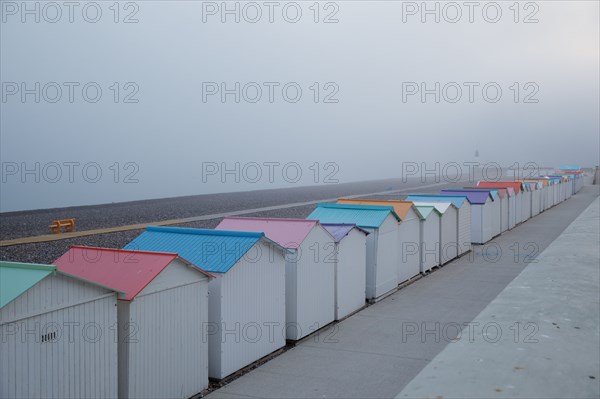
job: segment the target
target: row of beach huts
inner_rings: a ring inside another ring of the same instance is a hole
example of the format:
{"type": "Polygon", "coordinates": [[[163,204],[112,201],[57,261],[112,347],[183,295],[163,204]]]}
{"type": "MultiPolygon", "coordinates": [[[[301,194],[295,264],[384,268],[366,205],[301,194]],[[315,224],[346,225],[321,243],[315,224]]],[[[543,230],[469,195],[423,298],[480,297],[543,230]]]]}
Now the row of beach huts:
{"type": "Polygon", "coordinates": [[[470,251],[473,244],[483,244],[572,196],[584,186],[581,170],[562,170],[552,175],[518,181],[479,182],[475,186],[443,190],[438,194],[411,194],[404,200],[345,199],[317,205],[307,219],[225,217],[214,230],[171,227],[149,227],[123,249],[74,246],[51,265],[0,262],[0,397],[18,398],[188,398],[208,388],[209,379],[222,380],[278,350],[362,309],[367,303],[380,300],[408,282],[470,251]]]}

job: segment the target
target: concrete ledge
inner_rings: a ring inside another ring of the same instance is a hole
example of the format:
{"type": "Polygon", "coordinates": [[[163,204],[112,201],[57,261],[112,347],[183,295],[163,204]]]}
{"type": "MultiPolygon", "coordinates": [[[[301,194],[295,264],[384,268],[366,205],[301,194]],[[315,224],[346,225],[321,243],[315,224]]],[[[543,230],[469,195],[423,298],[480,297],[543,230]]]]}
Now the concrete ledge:
{"type": "Polygon", "coordinates": [[[397,398],[503,398],[510,397],[561,398],[599,398],[600,392],[600,199],[596,198],[588,208],[546,249],[511,282],[471,323],[472,329],[465,328],[455,342],[451,343],[441,352],[398,394],[397,398]]]}

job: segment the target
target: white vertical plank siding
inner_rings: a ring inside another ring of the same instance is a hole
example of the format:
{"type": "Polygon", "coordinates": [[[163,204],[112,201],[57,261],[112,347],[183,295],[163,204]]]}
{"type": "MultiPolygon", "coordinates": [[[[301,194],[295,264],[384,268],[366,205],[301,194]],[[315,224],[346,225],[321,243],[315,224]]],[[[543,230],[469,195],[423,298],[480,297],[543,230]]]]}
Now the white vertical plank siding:
{"type": "Polygon", "coordinates": [[[482,220],[483,226],[483,243],[490,241],[494,236],[494,232],[492,228],[493,220],[495,214],[494,213],[493,202],[489,199],[483,207],[483,222],[482,220]]]}
{"type": "Polygon", "coordinates": [[[476,244],[483,244],[492,239],[492,212],[493,210],[490,204],[490,199],[484,204],[471,205],[471,211],[472,220],[471,218],[472,234],[472,242],[476,244]]]}
{"type": "Polygon", "coordinates": [[[565,201],[564,200],[564,186],[561,181],[560,183],[557,184],[558,188],[558,192],[559,192],[558,198],[559,202],[565,201]]]}
{"type": "Polygon", "coordinates": [[[501,232],[506,232],[509,228],[509,221],[510,217],[509,210],[509,199],[508,192],[505,197],[500,199],[501,205],[501,232]]]}
{"type": "Polygon", "coordinates": [[[541,211],[541,190],[537,187],[532,193],[532,216],[537,216],[541,211]]]}
{"type": "Polygon", "coordinates": [[[460,246],[459,252],[459,256],[467,252],[471,251],[471,245],[472,241],[471,234],[471,205],[466,199],[458,212],[458,217],[459,221],[458,228],[458,237],[460,246]]]}
{"type": "Polygon", "coordinates": [[[471,233],[472,235],[471,242],[475,244],[483,244],[485,241],[485,236],[483,220],[484,220],[485,205],[476,204],[471,206],[471,233]]]}
{"type": "Polygon", "coordinates": [[[366,255],[366,299],[371,299],[375,298],[375,280],[376,276],[377,256],[377,246],[379,231],[378,229],[366,229],[371,233],[367,236],[366,255]]]}
{"type": "Polygon", "coordinates": [[[402,283],[414,277],[420,273],[420,220],[416,213],[411,209],[407,214],[405,218],[399,225],[398,236],[398,283],[402,283]]]}
{"type": "Polygon", "coordinates": [[[397,248],[398,244],[398,225],[397,220],[390,213],[381,225],[378,230],[377,242],[376,269],[374,285],[372,294],[372,299],[376,299],[396,289],[399,284],[397,266],[399,252],[397,248]]]}
{"type": "Polygon", "coordinates": [[[515,221],[515,225],[519,225],[522,221],[522,217],[523,197],[522,192],[517,192],[517,190],[515,190],[515,216],[516,214],[515,221]]]}
{"type": "Polygon", "coordinates": [[[298,249],[293,250],[287,255],[285,263],[285,305],[286,339],[295,340],[299,338],[299,335],[297,331],[294,327],[298,319],[297,305],[298,301],[297,266],[298,268],[297,262],[301,256],[298,249]]]}
{"type": "Polygon", "coordinates": [[[366,263],[366,235],[356,229],[352,229],[337,245],[336,267],[336,296],[335,319],[339,320],[360,309],[365,305],[366,263]]]}
{"type": "Polygon", "coordinates": [[[211,301],[220,299],[220,319],[209,320],[219,324],[219,334],[214,336],[221,340],[220,346],[219,361],[220,367],[211,367],[211,377],[221,379],[277,350],[285,345],[285,296],[286,292],[285,277],[285,261],[280,251],[262,242],[258,242],[235,266],[222,276],[220,297],[211,297],[211,301]]]}
{"type": "Polygon", "coordinates": [[[222,360],[222,340],[220,327],[222,320],[222,292],[223,280],[226,274],[222,273],[214,273],[215,278],[209,282],[208,289],[209,293],[208,298],[208,323],[205,329],[208,337],[208,363],[209,367],[208,376],[211,378],[221,378],[222,360]],[[218,329],[216,334],[211,332],[216,330],[214,329],[218,329]],[[209,335],[209,327],[211,333],[209,335]]]}
{"type": "Polygon", "coordinates": [[[541,204],[541,208],[540,212],[543,212],[549,207],[548,202],[548,187],[543,184],[542,185],[540,197],[541,204]]]}
{"type": "Polygon", "coordinates": [[[421,247],[422,272],[430,271],[432,268],[440,264],[440,223],[439,214],[433,210],[422,223],[422,230],[423,228],[421,247]]]}
{"type": "Polygon", "coordinates": [[[571,193],[570,196],[574,195],[576,193],[577,187],[576,188],[577,181],[574,179],[572,179],[569,185],[570,185],[571,188],[570,193],[571,193]]]}
{"type": "Polygon", "coordinates": [[[127,398],[129,386],[128,387],[129,354],[130,350],[129,345],[129,328],[127,327],[130,320],[129,312],[130,308],[129,302],[125,301],[117,301],[117,332],[118,354],[118,398],[127,398]]]}
{"type": "Polygon", "coordinates": [[[563,201],[564,201],[564,183],[563,185],[562,182],[557,184],[558,192],[558,201],[559,203],[563,201]]]}
{"type": "Polygon", "coordinates": [[[129,303],[129,329],[126,333],[125,341],[119,343],[126,346],[128,351],[127,378],[127,397],[132,398],[187,398],[200,392],[208,386],[208,355],[207,340],[203,338],[202,332],[208,317],[208,302],[207,277],[203,276],[178,260],[175,260],[129,303]]]}
{"type": "Polygon", "coordinates": [[[512,194],[514,195],[508,198],[508,214],[509,212],[508,228],[510,229],[514,228],[517,223],[516,207],[516,203],[517,199],[516,194],[512,194]]]}
{"type": "Polygon", "coordinates": [[[531,214],[531,192],[529,191],[522,191],[521,194],[523,196],[522,205],[522,209],[521,218],[523,222],[526,221],[530,218],[531,214]]]}
{"type": "Polygon", "coordinates": [[[0,398],[45,398],[50,397],[73,398],[113,398],[117,396],[117,347],[112,328],[116,325],[116,294],[94,285],[62,275],[50,275],[0,310],[0,398]],[[56,333],[56,339],[42,342],[42,335],[56,333]]]}
{"type": "Polygon", "coordinates": [[[442,216],[440,219],[440,264],[445,264],[456,258],[458,255],[458,223],[457,208],[450,206],[442,216]]]}
{"type": "Polygon", "coordinates": [[[548,194],[549,200],[549,207],[556,205],[556,193],[555,195],[556,189],[556,185],[553,184],[548,186],[549,190],[549,196],[548,194]]]}
{"type": "Polygon", "coordinates": [[[495,200],[491,202],[492,212],[492,236],[495,237],[501,234],[501,201],[499,195],[495,200]]]}
{"type": "Polygon", "coordinates": [[[527,208],[525,211],[525,220],[530,220],[533,215],[532,205],[533,199],[532,200],[533,194],[533,190],[532,192],[530,188],[528,192],[527,190],[527,208]]]}
{"type": "MultiPolygon", "coordinates": [[[[297,319],[295,320],[298,333],[297,339],[304,337],[331,323],[334,319],[334,273],[335,264],[332,260],[333,248],[331,244],[334,240],[323,227],[319,226],[312,229],[300,246],[301,254],[297,263],[296,273],[297,295],[296,309],[297,319]],[[329,247],[326,251],[325,246],[329,247]]],[[[287,322],[294,322],[292,319],[287,322]]]]}

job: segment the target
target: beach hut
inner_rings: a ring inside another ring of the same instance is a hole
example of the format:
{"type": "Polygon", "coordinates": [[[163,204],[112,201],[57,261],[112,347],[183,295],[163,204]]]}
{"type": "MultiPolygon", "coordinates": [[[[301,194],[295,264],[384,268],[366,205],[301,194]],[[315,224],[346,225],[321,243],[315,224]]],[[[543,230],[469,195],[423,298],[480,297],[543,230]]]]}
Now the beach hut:
{"type": "Polygon", "coordinates": [[[548,180],[549,190],[549,201],[552,207],[556,205],[560,202],[559,199],[560,196],[559,191],[558,183],[557,179],[551,177],[547,175],[543,177],[547,180],[548,180]]]}
{"type": "Polygon", "coordinates": [[[492,189],[497,191],[497,195],[496,200],[499,201],[500,215],[500,232],[502,233],[514,227],[515,225],[516,219],[514,191],[511,187],[485,187],[477,186],[475,187],[464,187],[468,189],[479,189],[488,190],[492,189]]]}
{"type": "Polygon", "coordinates": [[[416,207],[421,206],[433,206],[438,212],[440,221],[439,228],[439,236],[438,240],[439,246],[439,259],[440,265],[444,265],[454,259],[458,257],[458,209],[454,206],[452,202],[431,202],[413,201],[416,207]]]}
{"type": "Polygon", "coordinates": [[[568,177],[568,183],[571,187],[571,195],[575,194],[578,190],[577,185],[577,175],[581,172],[581,168],[577,165],[561,165],[555,173],[556,175],[560,175],[568,177]]]}
{"type": "Polygon", "coordinates": [[[542,208],[542,197],[541,197],[543,185],[541,181],[536,181],[524,180],[523,184],[529,186],[529,191],[531,192],[530,205],[530,211],[531,209],[530,217],[534,217],[540,213],[542,208]]]}
{"type": "Polygon", "coordinates": [[[334,237],[335,249],[333,258],[335,274],[335,286],[334,292],[335,296],[334,316],[335,320],[340,320],[359,310],[365,306],[366,291],[366,238],[369,233],[353,224],[323,224],[323,227],[334,237]]]}
{"type": "Polygon", "coordinates": [[[478,190],[450,189],[440,190],[440,195],[467,197],[471,205],[471,242],[474,244],[484,244],[493,238],[492,234],[493,202],[490,192],[486,191],[478,190]]]}
{"type": "Polygon", "coordinates": [[[568,178],[562,175],[555,176],[559,178],[560,178],[561,194],[561,201],[565,201],[567,198],[567,188],[568,178]]]}
{"type": "Polygon", "coordinates": [[[117,345],[112,329],[117,321],[116,292],[88,281],[57,271],[55,266],[0,261],[0,398],[117,398],[117,345]]]}
{"type": "Polygon", "coordinates": [[[515,193],[512,187],[505,187],[501,188],[498,188],[501,197],[502,219],[502,232],[512,229],[516,223],[516,202],[515,193]]]}
{"type": "Polygon", "coordinates": [[[553,201],[555,205],[559,204],[562,200],[562,186],[561,184],[562,178],[556,176],[548,175],[544,177],[546,177],[552,182],[553,192],[553,201]]]}
{"type": "Polygon", "coordinates": [[[532,189],[530,185],[522,182],[522,190],[524,196],[522,200],[522,217],[523,221],[526,221],[532,217],[532,189]]]}
{"type": "Polygon", "coordinates": [[[545,179],[541,177],[540,178],[532,179],[540,183],[541,188],[540,189],[540,193],[541,205],[540,212],[542,212],[549,208],[551,206],[549,198],[550,196],[549,191],[550,193],[550,183],[548,179],[545,179]]]}
{"type": "Polygon", "coordinates": [[[544,211],[551,207],[550,194],[551,191],[550,182],[548,179],[538,178],[540,179],[536,180],[540,182],[542,187],[541,192],[541,198],[542,206],[541,211],[544,211]]]}
{"type": "Polygon", "coordinates": [[[569,179],[567,176],[561,175],[560,174],[561,180],[561,185],[563,188],[563,201],[567,200],[570,196],[569,194],[570,190],[568,185],[569,179]]]}
{"type": "Polygon", "coordinates": [[[561,175],[569,176],[572,187],[571,192],[572,190],[572,195],[577,193],[581,189],[583,185],[583,173],[584,173],[578,165],[561,165],[559,169],[556,174],[563,174],[561,175]]]}
{"type": "Polygon", "coordinates": [[[530,201],[531,193],[525,190],[522,183],[519,180],[514,182],[505,182],[507,183],[511,183],[511,187],[515,190],[516,198],[517,218],[519,224],[527,220],[527,215],[525,210],[526,206],[525,204],[530,201]]]}
{"type": "Polygon", "coordinates": [[[373,301],[378,300],[397,289],[398,283],[397,262],[397,223],[401,220],[392,206],[383,206],[352,204],[342,204],[320,203],[307,219],[318,220],[322,223],[346,223],[355,224],[368,232],[366,258],[366,299],[373,301]]]}
{"type": "Polygon", "coordinates": [[[420,240],[421,216],[411,201],[391,200],[351,199],[339,199],[337,203],[348,204],[355,204],[387,206],[392,206],[395,212],[400,217],[400,222],[398,222],[397,261],[398,283],[401,284],[421,274],[420,240]]]}
{"type": "Polygon", "coordinates": [[[560,202],[559,198],[560,198],[558,183],[557,179],[547,176],[551,183],[553,195],[553,204],[557,206],[560,202]]]}
{"type": "Polygon", "coordinates": [[[545,191],[546,191],[544,200],[545,204],[545,208],[546,210],[554,206],[555,204],[555,188],[554,181],[551,179],[547,177],[541,176],[540,178],[544,180],[545,182],[545,191]]]}
{"type": "Polygon", "coordinates": [[[567,192],[567,198],[571,198],[571,196],[575,194],[574,177],[574,175],[570,174],[565,174],[564,177],[566,178],[567,192]]]}
{"type": "Polygon", "coordinates": [[[523,183],[519,181],[520,188],[521,192],[521,221],[524,222],[528,220],[531,216],[531,191],[528,186],[524,185],[523,183]]]}
{"type": "Polygon", "coordinates": [[[508,214],[507,218],[508,222],[508,229],[511,229],[515,227],[517,223],[516,204],[517,199],[515,191],[513,187],[506,187],[507,192],[508,208],[508,214]]]}
{"type": "Polygon", "coordinates": [[[529,183],[533,185],[535,189],[532,193],[532,213],[536,216],[543,212],[543,197],[544,191],[543,193],[544,183],[541,181],[538,180],[534,181],[529,181],[529,183]]]}
{"type": "MultiPolygon", "coordinates": [[[[150,226],[140,235],[126,246],[127,249],[154,251],[176,252],[197,267],[207,271],[214,277],[208,284],[208,317],[203,329],[194,331],[193,338],[208,343],[208,377],[216,379],[222,379],[263,357],[283,347],[285,343],[283,332],[285,321],[285,274],[283,249],[269,240],[261,233],[210,230],[204,229],[150,226]]],[[[195,311],[187,308],[186,313],[195,311]]]]}
{"type": "Polygon", "coordinates": [[[533,213],[532,206],[533,189],[532,184],[523,180],[518,180],[522,187],[522,191],[528,193],[526,200],[522,204],[522,217],[525,218],[525,221],[531,218],[533,213]]]}
{"type": "Polygon", "coordinates": [[[479,181],[478,186],[487,188],[502,187],[510,187],[514,190],[515,196],[515,225],[519,224],[525,220],[524,218],[523,205],[524,202],[530,201],[530,197],[529,194],[525,193],[523,189],[522,182],[518,181],[503,181],[491,182],[479,181]]]}
{"type": "MultiPolygon", "coordinates": [[[[531,217],[531,192],[525,184],[520,181],[518,183],[520,188],[519,195],[515,197],[514,220],[516,224],[522,223],[526,221],[531,217]],[[520,212],[516,210],[520,208],[520,212]]],[[[512,185],[513,186],[509,188],[514,188],[516,186],[512,185]]],[[[516,193],[516,191],[513,192],[516,193]]]]}
{"type": "Polygon", "coordinates": [[[515,191],[516,212],[517,220],[517,224],[526,221],[528,217],[526,210],[527,207],[526,204],[531,201],[531,192],[526,190],[525,189],[522,182],[518,181],[513,182],[500,182],[503,183],[511,183],[510,185],[515,191]]]}
{"type": "Polygon", "coordinates": [[[536,180],[541,183],[542,187],[541,192],[541,198],[542,206],[541,211],[544,211],[551,207],[550,194],[550,183],[548,179],[546,179],[540,178],[536,180]]]}
{"type": "Polygon", "coordinates": [[[504,194],[503,198],[502,209],[503,228],[511,229],[514,228],[521,218],[520,214],[517,214],[517,201],[516,192],[513,185],[500,184],[496,184],[496,182],[479,182],[477,187],[492,188],[500,190],[500,195],[504,194]]]}
{"type": "Polygon", "coordinates": [[[327,230],[316,220],[240,217],[225,217],[215,229],[220,230],[232,230],[252,232],[263,232],[266,237],[291,252],[286,257],[285,268],[286,339],[294,341],[298,340],[333,322],[335,317],[335,240],[327,230]]]}
{"type": "Polygon", "coordinates": [[[493,237],[499,236],[502,232],[501,228],[502,226],[502,205],[499,193],[500,190],[497,188],[493,188],[465,187],[465,189],[476,189],[485,191],[489,191],[490,195],[492,199],[492,210],[493,208],[492,217],[492,231],[493,237]]]}
{"type": "Polygon", "coordinates": [[[561,180],[563,179],[553,176],[548,176],[553,182],[555,186],[554,196],[555,196],[554,200],[555,204],[559,204],[562,200],[562,187],[561,180]]]}
{"type": "Polygon", "coordinates": [[[54,262],[59,270],[120,292],[117,305],[118,373],[118,398],[185,398],[198,393],[208,387],[208,344],[197,336],[208,320],[207,288],[209,275],[173,253],[155,253],[91,247],[74,246],[54,262]]]}
{"type": "Polygon", "coordinates": [[[440,235],[441,213],[433,206],[419,205],[415,205],[421,216],[421,237],[420,241],[421,263],[421,272],[424,273],[431,271],[432,268],[440,265],[440,235]]]}
{"type": "Polygon", "coordinates": [[[550,175],[549,177],[558,185],[557,192],[558,190],[558,194],[557,196],[558,202],[563,202],[567,197],[567,181],[564,176],[560,175],[550,175]]]}
{"type": "Polygon", "coordinates": [[[536,192],[537,192],[536,196],[532,195],[532,197],[536,198],[537,197],[539,202],[539,206],[538,204],[539,210],[538,215],[543,212],[544,212],[544,182],[541,180],[533,179],[529,179],[525,181],[535,184],[536,192]]]}
{"type": "Polygon", "coordinates": [[[574,188],[572,175],[570,174],[565,174],[561,172],[557,172],[556,175],[561,176],[563,185],[564,186],[565,200],[570,198],[574,193],[574,188]]]}
{"type": "Polygon", "coordinates": [[[572,187],[572,195],[575,195],[579,190],[579,186],[582,175],[577,172],[568,172],[562,171],[564,172],[560,172],[570,177],[570,179],[572,187]]]}
{"type": "Polygon", "coordinates": [[[464,187],[463,190],[472,190],[485,191],[489,192],[492,199],[491,208],[492,206],[492,236],[495,237],[499,236],[502,232],[502,207],[503,203],[500,194],[500,188],[489,188],[476,186],[474,187],[464,187]]]}
{"type": "Polygon", "coordinates": [[[548,181],[548,186],[550,193],[550,206],[553,206],[558,205],[558,188],[556,182],[557,181],[553,179],[548,176],[544,176],[548,181]]]}
{"type": "Polygon", "coordinates": [[[448,196],[432,194],[409,194],[406,199],[408,201],[439,202],[452,202],[457,209],[457,236],[458,256],[471,251],[471,205],[467,197],[463,196],[448,196]]]}
{"type": "Polygon", "coordinates": [[[510,199],[508,192],[508,188],[497,188],[500,201],[501,218],[500,223],[501,221],[501,231],[502,233],[508,230],[510,225],[509,199],[510,199]]]}

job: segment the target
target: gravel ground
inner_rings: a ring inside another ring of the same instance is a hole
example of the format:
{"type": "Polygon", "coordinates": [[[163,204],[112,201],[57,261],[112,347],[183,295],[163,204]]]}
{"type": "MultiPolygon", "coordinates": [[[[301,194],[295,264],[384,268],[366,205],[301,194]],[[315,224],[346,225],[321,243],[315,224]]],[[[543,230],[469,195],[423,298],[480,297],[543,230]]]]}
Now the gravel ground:
{"type": "Polygon", "coordinates": [[[49,234],[49,226],[52,220],[73,218],[77,219],[77,230],[86,230],[107,227],[112,227],[138,223],[147,223],[155,221],[190,217],[216,213],[307,201],[331,198],[347,195],[399,189],[410,184],[403,184],[399,179],[364,182],[254,191],[235,193],[212,194],[99,205],[41,210],[4,213],[0,214],[0,237],[4,240],[22,237],[49,234]]]}
{"type": "MultiPolygon", "coordinates": [[[[437,192],[441,187],[422,189],[415,187],[424,183],[414,182],[403,185],[399,179],[359,183],[287,189],[209,195],[131,202],[127,203],[0,214],[0,230],[2,239],[7,239],[48,233],[47,226],[52,219],[72,217],[78,218],[77,230],[83,230],[188,217],[244,209],[249,209],[281,204],[332,198],[348,195],[414,187],[416,192],[437,192]]],[[[81,245],[111,248],[121,248],[134,239],[142,230],[121,232],[83,237],[48,242],[0,247],[0,259],[5,260],[40,263],[51,263],[68,250],[71,245],[81,245]]],[[[314,205],[308,205],[261,212],[251,213],[243,216],[266,217],[305,218],[314,210],[314,205]]],[[[207,220],[181,224],[178,226],[213,229],[219,223],[220,219],[207,220]]],[[[393,199],[403,199],[404,195],[371,196],[370,198],[393,199]]]]}
{"type": "MultiPolygon", "coordinates": [[[[73,245],[80,245],[110,248],[122,248],[140,234],[144,230],[133,230],[130,231],[90,236],[40,243],[17,245],[4,247],[0,247],[0,259],[5,260],[46,264],[51,263],[63,254],[73,245]]],[[[265,217],[304,218],[310,214],[315,207],[311,205],[250,214],[246,216],[265,217]]],[[[213,229],[218,225],[221,219],[213,219],[209,220],[180,224],[176,226],[185,227],[202,228],[213,229]]]]}

